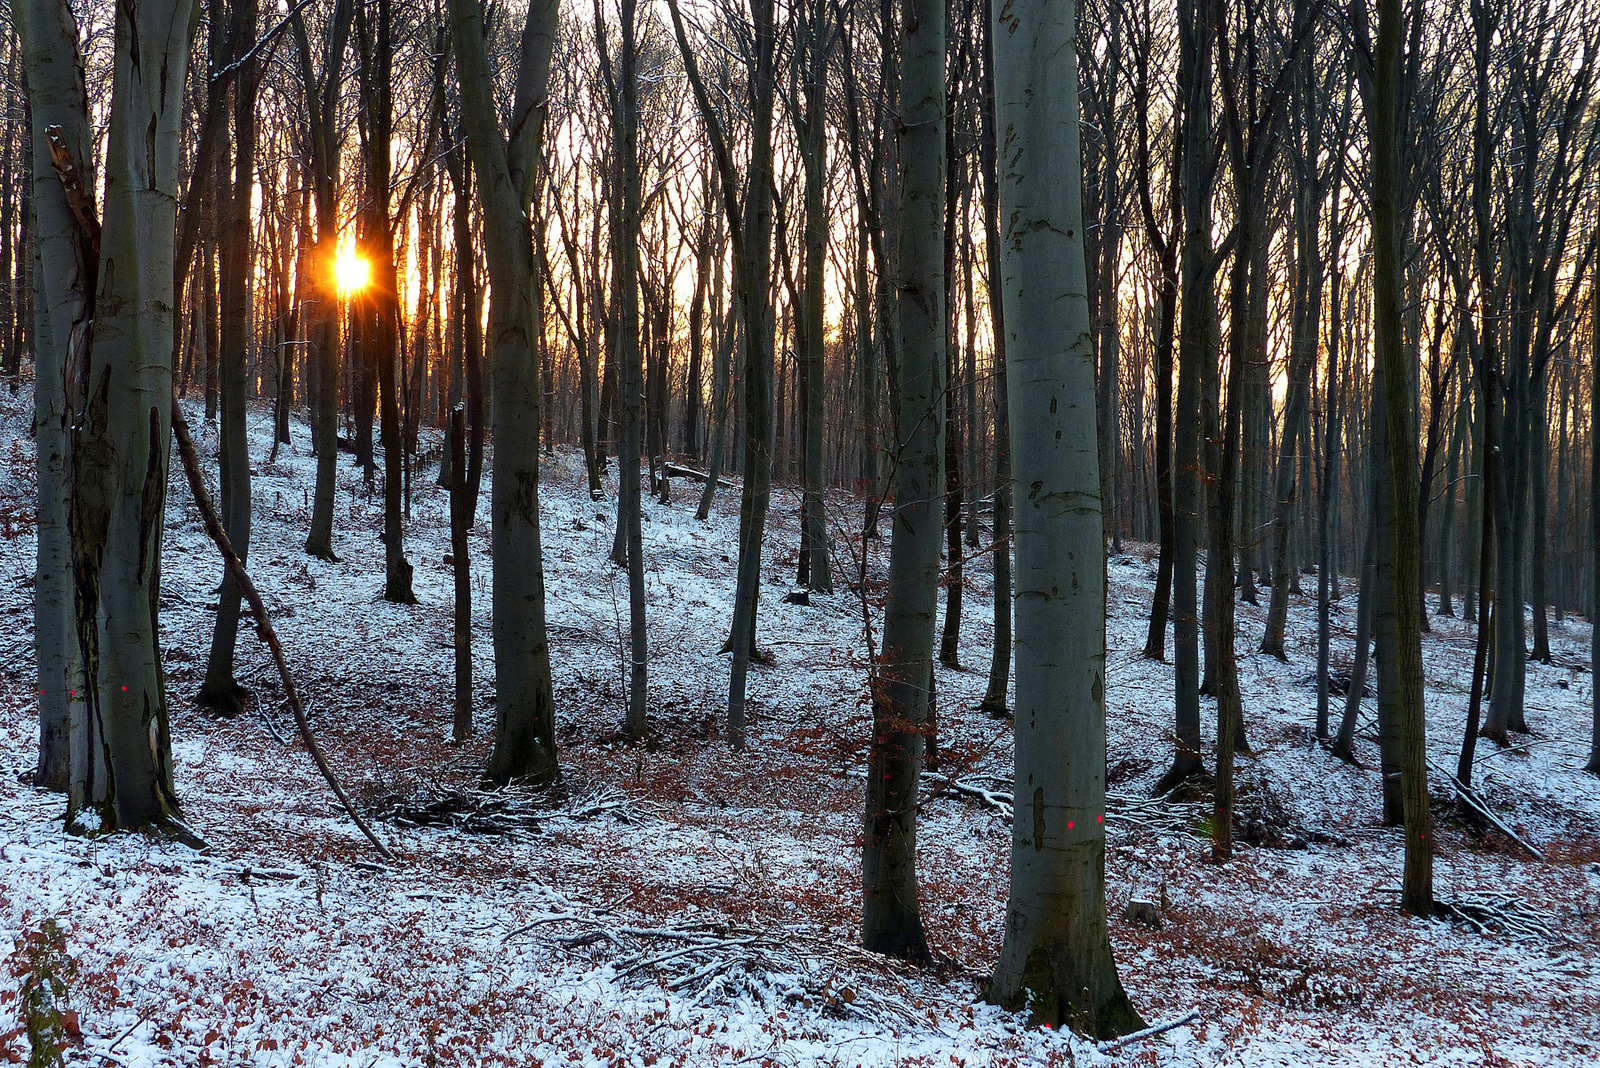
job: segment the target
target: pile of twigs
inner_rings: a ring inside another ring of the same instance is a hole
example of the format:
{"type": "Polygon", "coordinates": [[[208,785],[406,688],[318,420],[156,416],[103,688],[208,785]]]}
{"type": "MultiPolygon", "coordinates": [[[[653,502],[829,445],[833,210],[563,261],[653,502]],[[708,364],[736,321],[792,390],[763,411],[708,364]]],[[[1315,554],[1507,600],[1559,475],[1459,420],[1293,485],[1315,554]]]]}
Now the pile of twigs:
{"type": "Polygon", "coordinates": [[[1149,797],[1134,793],[1119,791],[1106,791],[1107,825],[1122,825],[1132,830],[1157,833],[1194,833],[1201,822],[1210,815],[1210,806],[1202,801],[1188,801],[1164,797],[1149,797]]]}
{"type": "Polygon", "coordinates": [[[1507,894],[1478,895],[1450,901],[1434,900],[1435,914],[1440,917],[1463,922],[1485,935],[1493,931],[1500,931],[1517,937],[1553,940],[1556,936],[1549,924],[1550,916],[1507,894]]]}
{"type": "Polygon", "coordinates": [[[380,799],[370,809],[374,817],[405,827],[454,829],[465,833],[520,838],[539,833],[539,820],[549,814],[549,807],[539,796],[503,790],[483,790],[460,787],[444,788],[434,784],[420,783],[410,794],[392,794],[380,799]]]}
{"type": "Polygon", "coordinates": [[[895,962],[821,936],[799,926],[766,929],[706,918],[650,927],[621,924],[614,918],[557,912],[537,918],[506,934],[508,941],[544,925],[577,927],[572,933],[555,935],[552,941],[570,951],[601,945],[613,947],[618,955],[608,966],[619,981],[654,981],[671,990],[686,993],[692,1003],[711,1003],[721,995],[748,994],[775,1011],[783,1002],[805,1003],[842,1018],[858,1018],[878,1024],[927,1024],[929,1020],[900,999],[867,988],[874,983],[851,979],[849,973],[899,967],[895,962]]]}
{"type": "MultiPolygon", "coordinates": [[[[1106,820],[1108,825],[1119,825],[1129,830],[1150,833],[1193,833],[1201,821],[1210,813],[1204,802],[1145,796],[1131,792],[1106,791],[1106,820]]],[[[955,796],[969,799],[984,807],[995,809],[1009,822],[1013,817],[1014,801],[1010,781],[994,775],[976,775],[958,778],[927,774],[923,778],[934,787],[928,801],[945,796],[955,796]]]]}

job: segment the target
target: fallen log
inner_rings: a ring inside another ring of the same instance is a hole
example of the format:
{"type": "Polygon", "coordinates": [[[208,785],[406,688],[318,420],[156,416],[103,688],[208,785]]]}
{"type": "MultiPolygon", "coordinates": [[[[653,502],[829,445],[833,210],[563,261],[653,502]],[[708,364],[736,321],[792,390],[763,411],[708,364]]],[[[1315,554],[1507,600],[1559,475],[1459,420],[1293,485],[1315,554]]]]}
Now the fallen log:
{"type": "MultiPolygon", "coordinates": [[[[704,484],[709,478],[708,473],[674,463],[668,462],[662,467],[669,477],[684,478],[704,484]]],[[[719,486],[731,489],[736,485],[732,480],[724,476],[719,476],[717,481],[719,486]]]]}
{"type": "Polygon", "coordinates": [[[206,530],[214,542],[250,607],[259,637],[268,648],[277,667],[301,737],[314,761],[348,815],[384,859],[394,861],[394,855],[379,839],[349,799],[314,737],[287,665],[284,653],[270,620],[263,601],[221,525],[204,482],[194,444],[175,389],[172,399],[172,427],[192,494],[206,530]]]}

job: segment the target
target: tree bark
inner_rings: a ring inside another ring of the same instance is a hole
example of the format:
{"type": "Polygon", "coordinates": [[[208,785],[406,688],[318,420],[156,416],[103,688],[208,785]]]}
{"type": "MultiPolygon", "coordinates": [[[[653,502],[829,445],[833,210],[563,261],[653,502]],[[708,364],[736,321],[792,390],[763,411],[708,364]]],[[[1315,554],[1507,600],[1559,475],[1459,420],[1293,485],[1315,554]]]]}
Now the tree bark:
{"type": "Polygon", "coordinates": [[[558,779],[538,502],[540,380],[532,335],[535,309],[532,304],[533,243],[527,208],[533,173],[540,159],[543,108],[559,11],[558,0],[534,0],[529,6],[520,41],[510,139],[498,127],[480,0],[451,0],[452,35],[461,85],[463,122],[486,222],[483,233],[491,287],[490,328],[493,339],[493,452],[491,549],[493,560],[492,618],[497,702],[495,743],[485,775],[501,785],[516,779],[545,785],[558,779]]]}
{"type": "MultiPolygon", "coordinates": [[[[233,0],[227,50],[216,66],[243,61],[234,88],[232,156],[219,159],[224,168],[231,161],[231,173],[216,185],[219,210],[218,256],[220,269],[220,501],[224,528],[242,563],[247,566],[252,517],[251,480],[247,418],[247,400],[255,258],[252,253],[252,227],[256,156],[256,99],[260,78],[258,62],[244,54],[253,42],[258,13],[257,0],[233,0]]],[[[230,570],[224,568],[206,671],[197,702],[221,715],[238,715],[250,693],[235,680],[233,671],[242,596],[230,570]]]]}
{"type": "Polygon", "coordinates": [[[95,176],[85,168],[92,162],[87,96],[78,57],[79,28],[70,6],[60,0],[25,0],[13,9],[28,82],[31,119],[32,170],[29,176],[34,225],[33,340],[37,498],[37,538],[34,601],[35,646],[39,696],[40,746],[34,781],[40,787],[65,792],[69,784],[69,722],[83,713],[73,697],[84,689],[76,642],[72,547],[69,508],[72,488],[69,427],[72,416],[66,374],[94,312],[98,250],[75,218],[67,183],[52,161],[52,140],[64,148],[79,169],[76,179],[80,190],[95,189],[95,176]]]}
{"type": "MultiPolygon", "coordinates": [[[[157,623],[160,548],[170,426],[178,147],[192,22],[189,0],[153,0],[116,8],[99,277],[93,331],[75,334],[68,372],[69,389],[79,391],[72,455],[70,522],[84,701],[73,708],[68,825],[120,829],[159,826],[184,834],[175,789],[157,623]]],[[[39,0],[39,16],[66,27],[70,20],[39,0]]],[[[55,51],[53,62],[72,63],[76,55],[55,51]]]]}
{"type": "Polygon", "coordinates": [[[1084,258],[1076,63],[1073,42],[1075,4],[1017,0],[994,13],[995,83],[1002,142],[1007,146],[1001,189],[1004,224],[1003,269],[1016,484],[1027,491],[1017,514],[1017,678],[1015,798],[1006,938],[986,998],[1013,1010],[1027,1009],[1035,1022],[1107,1038],[1143,1027],[1118,978],[1105,917],[1104,771],[1105,767],[1105,578],[1096,433],[1094,363],[1084,258]]]}
{"type": "Polygon", "coordinates": [[[1401,906],[1408,914],[1430,916],[1433,910],[1432,877],[1433,830],[1428,798],[1419,586],[1421,545],[1418,517],[1417,441],[1412,420],[1402,322],[1404,249],[1401,210],[1401,155],[1403,138],[1399,99],[1402,60],[1403,10],[1401,0],[1379,0],[1372,92],[1366,104],[1372,150],[1371,207],[1375,269],[1374,286],[1375,363],[1382,369],[1391,523],[1380,534],[1391,546],[1394,579],[1388,586],[1394,630],[1395,659],[1382,664],[1382,673],[1395,679],[1406,844],[1401,906]]]}
{"type": "Polygon", "coordinates": [[[895,506],[892,519],[890,574],[885,604],[881,663],[873,685],[873,735],[868,774],[865,827],[863,939],[867,949],[921,961],[929,956],[919,909],[916,869],[917,796],[924,752],[939,579],[943,444],[942,414],[946,332],[943,269],[945,170],[945,58],[946,14],[944,0],[904,0],[900,43],[900,202],[895,312],[901,353],[895,506]]]}

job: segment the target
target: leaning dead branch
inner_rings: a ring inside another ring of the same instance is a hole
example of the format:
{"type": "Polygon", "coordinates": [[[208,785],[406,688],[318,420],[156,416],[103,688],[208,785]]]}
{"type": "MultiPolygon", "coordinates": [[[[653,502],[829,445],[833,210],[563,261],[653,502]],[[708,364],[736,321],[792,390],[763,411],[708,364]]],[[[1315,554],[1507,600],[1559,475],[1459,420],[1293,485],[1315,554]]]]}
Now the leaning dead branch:
{"type": "Polygon", "coordinates": [[[197,453],[175,387],[172,400],[172,427],[192,494],[206,530],[214,542],[250,607],[259,637],[268,648],[278,669],[290,708],[306,748],[347,814],[384,859],[394,861],[394,855],[379,839],[351,802],[314,737],[287,664],[285,656],[261,597],[221,525],[203,479],[197,453]]]}
{"type": "Polygon", "coordinates": [[[1472,789],[1430,759],[1428,763],[1433,770],[1448,780],[1452,785],[1464,806],[1490,824],[1536,859],[1545,860],[1545,855],[1538,849],[1526,841],[1491,811],[1487,803],[1472,789]]]}

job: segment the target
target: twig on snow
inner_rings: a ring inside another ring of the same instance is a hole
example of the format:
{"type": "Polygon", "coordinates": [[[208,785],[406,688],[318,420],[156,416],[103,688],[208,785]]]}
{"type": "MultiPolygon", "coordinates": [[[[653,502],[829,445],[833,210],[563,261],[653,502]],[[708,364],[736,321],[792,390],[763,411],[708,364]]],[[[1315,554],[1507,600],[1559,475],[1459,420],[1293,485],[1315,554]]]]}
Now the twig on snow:
{"type": "Polygon", "coordinates": [[[1101,1043],[1098,1048],[1103,1053],[1115,1052],[1133,1043],[1177,1028],[1193,1021],[1199,1017],[1200,1013],[1198,1009],[1192,1009],[1181,1017],[1135,1032],[1112,1041],[1101,1043]]]}

